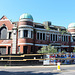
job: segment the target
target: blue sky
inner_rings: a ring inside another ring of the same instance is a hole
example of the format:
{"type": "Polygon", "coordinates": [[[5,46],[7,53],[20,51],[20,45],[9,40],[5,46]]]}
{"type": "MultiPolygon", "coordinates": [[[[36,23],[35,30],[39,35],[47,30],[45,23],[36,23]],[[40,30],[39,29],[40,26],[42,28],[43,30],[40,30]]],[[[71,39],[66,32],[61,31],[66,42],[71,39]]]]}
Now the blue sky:
{"type": "Polygon", "coordinates": [[[53,25],[63,26],[67,28],[70,23],[75,22],[75,0],[0,0],[0,18],[4,15],[9,19],[13,21],[19,21],[19,19],[20,15],[24,13],[28,13],[32,15],[34,20],[34,22],[44,23],[42,22],[47,21],[51,21],[53,25]]]}

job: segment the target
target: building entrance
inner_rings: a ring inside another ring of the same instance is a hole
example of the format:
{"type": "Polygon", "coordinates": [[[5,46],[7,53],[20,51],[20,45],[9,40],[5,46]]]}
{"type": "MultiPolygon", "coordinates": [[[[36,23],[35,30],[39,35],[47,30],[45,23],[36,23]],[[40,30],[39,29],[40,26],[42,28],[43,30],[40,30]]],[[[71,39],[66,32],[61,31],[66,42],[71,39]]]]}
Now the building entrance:
{"type": "Polygon", "coordinates": [[[23,46],[23,54],[27,54],[27,49],[28,47],[27,46],[23,46]]]}
{"type": "Polygon", "coordinates": [[[10,54],[11,48],[12,47],[8,47],[8,54],[10,54]]]}

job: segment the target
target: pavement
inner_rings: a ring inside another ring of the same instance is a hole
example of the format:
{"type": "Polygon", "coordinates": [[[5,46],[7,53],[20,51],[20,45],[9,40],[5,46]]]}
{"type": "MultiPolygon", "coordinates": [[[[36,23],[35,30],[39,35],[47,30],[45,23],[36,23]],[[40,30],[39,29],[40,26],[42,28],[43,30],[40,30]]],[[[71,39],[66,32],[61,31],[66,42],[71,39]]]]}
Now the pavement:
{"type": "Polygon", "coordinates": [[[57,66],[45,66],[39,65],[41,66],[0,66],[0,75],[75,75],[75,65],[61,65],[61,70],[59,71],[57,70],[57,66]]]}

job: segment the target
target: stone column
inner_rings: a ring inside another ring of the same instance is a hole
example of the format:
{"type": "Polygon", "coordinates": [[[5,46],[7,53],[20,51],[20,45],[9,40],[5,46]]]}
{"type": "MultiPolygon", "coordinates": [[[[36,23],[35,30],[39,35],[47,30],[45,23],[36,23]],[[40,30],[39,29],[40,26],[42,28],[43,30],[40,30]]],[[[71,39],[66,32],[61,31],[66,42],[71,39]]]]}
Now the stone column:
{"type": "Polygon", "coordinates": [[[12,54],[16,54],[17,44],[17,28],[15,27],[13,27],[13,31],[12,38],[12,54]]]}
{"type": "Polygon", "coordinates": [[[20,38],[23,38],[23,34],[24,34],[22,29],[20,32],[20,38]]]}
{"type": "Polygon", "coordinates": [[[9,32],[7,32],[7,39],[9,39],[9,32]]]}
{"type": "Polygon", "coordinates": [[[31,30],[28,30],[28,38],[31,38],[31,30]]]}

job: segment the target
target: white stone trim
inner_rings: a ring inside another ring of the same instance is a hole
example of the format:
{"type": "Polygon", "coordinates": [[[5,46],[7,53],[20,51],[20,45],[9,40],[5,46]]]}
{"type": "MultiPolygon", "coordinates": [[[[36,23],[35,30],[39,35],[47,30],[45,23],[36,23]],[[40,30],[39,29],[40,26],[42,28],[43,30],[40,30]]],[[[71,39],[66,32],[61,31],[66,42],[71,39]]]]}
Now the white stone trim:
{"type": "Polygon", "coordinates": [[[73,28],[68,28],[68,30],[73,29],[75,29],[75,28],[71,27],[73,28]]]}
{"type": "Polygon", "coordinates": [[[21,22],[22,21],[29,21],[34,22],[30,19],[26,19],[28,18],[24,19],[20,19],[19,21],[21,22]]]}
{"type": "Polygon", "coordinates": [[[43,31],[41,30],[46,31],[48,30],[40,28],[39,28],[34,28],[34,29],[43,31]]]}
{"type": "Polygon", "coordinates": [[[61,35],[70,36],[70,34],[69,34],[63,34],[61,35]]]}
{"type": "Polygon", "coordinates": [[[24,33],[23,34],[23,30],[21,30],[20,33],[20,38],[22,38],[24,33]]]}
{"type": "Polygon", "coordinates": [[[71,34],[75,33],[75,32],[70,32],[71,34]]]}
{"type": "Polygon", "coordinates": [[[31,38],[31,30],[28,30],[28,38],[31,38]]]}
{"type": "Polygon", "coordinates": [[[41,24],[37,24],[35,25],[44,26],[41,24]]]}
{"type": "Polygon", "coordinates": [[[43,32],[45,31],[40,32],[42,31],[37,31],[37,33],[49,33],[47,32],[43,32]]]}
{"type": "Polygon", "coordinates": [[[1,21],[10,21],[11,25],[13,23],[8,19],[4,19],[0,20],[1,21]]]}
{"type": "Polygon", "coordinates": [[[71,36],[75,36],[74,34],[71,36]]]}
{"type": "Polygon", "coordinates": [[[60,47],[70,47],[67,45],[63,45],[60,47]]]}
{"type": "Polygon", "coordinates": [[[43,44],[35,44],[35,46],[47,46],[49,45],[43,44]]]}
{"type": "Polygon", "coordinates": [[[33,26],[27,25],[21,25],[18,27],[29,27],[33,28],[33,26]]]}
{"type": "Polygon", "coordinates": [[[60,46],[53,46],[56,47],[62,47],[60,46]]]}
{"type": "Polygon", "coordinates": [[[4,46],[7,45],[11,46],[11,44],[0,44],[0,46],[4,46]]]}
{"type": "Polygon", "coordinates": [[[29,28],[21,28],[17,31],[22,30],[29,30],[33,31],[33,29],[29,28]]]}
{"type": "Polygon", "coordinates": [[[71,46],[71,47],[75,47],[75,46],[71,46]]]}
{"type": "Polygon", "coordinates": [[[9,21],[9,19],[3,19],[1,20],[0,21],[9,21]]]}
{"type": "Polygon", "coordinates": [[[12,30],[8,30],[7,32],[12,32],[12,30]]]}
{"type": "Polygon", "coordinates": [[[33,43],[18,43],[18,45],[33,45],[33,43]]]}

